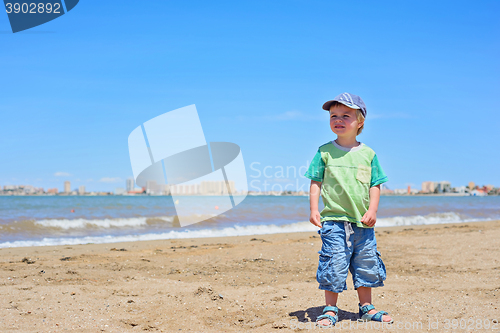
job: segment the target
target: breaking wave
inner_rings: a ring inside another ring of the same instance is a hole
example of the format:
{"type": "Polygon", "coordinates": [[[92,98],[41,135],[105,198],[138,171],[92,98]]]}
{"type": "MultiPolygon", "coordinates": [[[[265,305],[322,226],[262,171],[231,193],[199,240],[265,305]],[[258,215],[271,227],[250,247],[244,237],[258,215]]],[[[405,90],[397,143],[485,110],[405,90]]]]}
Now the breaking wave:
{"type": "MultiPolygon", "coordinates": [[[[153,232],[152,226],[163,224],[170,227],[175,217],[171,216],[150,218],[143,217],[133,218],[122,218],[91,220],[85,219],[65,220],[49,219],[37,221],[23,221],[14,228],[21,227],[24,222],[25,227],[31,223],[31,228],[43,229],[47,231],[53,230],[68,231],[65,235],[57,234],[61,237],[38,237],[38,239],[5,241],[0,243],[0,248],[13,247],[45,246],[56,245],[70,245],[94,243],[106,243],[140,241],[170,239],[222,237],[268,234],[301,232],[313,232],[319,229],[308,222],[301,222],[282,224],[235,225],[223,227],[219,224],[215,224],[211,227],[194,229],[182,228],[176,228],[172,230],[153,232]],[[138,234],[116,235],[103,235],[102,231],[111,231],[121,228],[140,228],[142,233],[138,234]],[[102,229],[99,235],[86,235],[78,237],[71,237],[71,231],[102,229]]],[[[494,219],[467,219],[454,212],[448,212],[424,215],[408,216],[400,216],[385,218],[378,218],[377,227],[383,227],[417,225],[485,221],[494,219]]],[[[13,224],[0,226],[0,231],[4,232],[8,229],[14,229],[13,224]]]]}

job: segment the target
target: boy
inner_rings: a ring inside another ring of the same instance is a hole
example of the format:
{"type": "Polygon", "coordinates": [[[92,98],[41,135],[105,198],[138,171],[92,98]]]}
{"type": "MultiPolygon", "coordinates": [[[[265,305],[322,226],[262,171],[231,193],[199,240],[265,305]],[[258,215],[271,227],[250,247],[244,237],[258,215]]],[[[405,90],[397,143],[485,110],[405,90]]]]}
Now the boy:
{"type": "Polygon", "coordinates": [[[358,293],[360,319],[364,321],[379,321],[392,324],[392,318],[384,311],[376,311],[371,302],[371,288],[382,286],[386,276],[385,267],[377,250],[374,228],[380,195],[380,184],[386,182],[387,178],[379,164],[376,154],[372,149],[356,140],[356,136],[362,132],[366,115],[366,106],[360,97],[349,93],[344,93],[323,104],[323,109],[330,112],[330,128],[337,136],[336,140],[320,146],[305,175],[311,180],[310,193],[310,222],[321,228],[318,232],[322,240],[317,277],[320,289],[325,291],[326,306],[316,322],[320,326],[334,326],[338,319],[337,297],[340,292],[347,289],[346,285],[347,273],[349,269],[353,277],[354,286],[358,293]],[[320,192],[325,206],[320,215],[318,209],[318,204],[320,192]]]}

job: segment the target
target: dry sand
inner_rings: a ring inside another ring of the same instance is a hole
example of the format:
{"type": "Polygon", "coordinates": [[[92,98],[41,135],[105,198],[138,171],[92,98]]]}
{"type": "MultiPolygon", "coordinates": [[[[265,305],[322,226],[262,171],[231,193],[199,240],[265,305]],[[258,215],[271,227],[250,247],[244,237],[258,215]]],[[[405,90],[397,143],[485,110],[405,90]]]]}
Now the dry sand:
{"type": "MultiPolygon", "coordinates": [[[[311,325],[324,306],[324,293],[317,289],[315,274],[321,241],[316,233],[291,233],[270,235],[86,245],[0,249],[1,332],[53,332],[68,331],[91,332],[130,332],[149,331],[172,332],[186,331],[199,332],[229,332],[320,331],[311,325]]],[[[448,324],[463,325],[453,332],[499,332],[500,325],[493,322],[500,320],[500,221],[489,222],[408,227],[377,228],[378,246],[389,274],[384,287],[373,289],[373,302],[377,309],[388,311],[396,321],[390,328],[357,326],[357,298],[349,275],[348,290],[339,296],[340,320],[334,331],[359,331],[445,332],[448,324]]]]}

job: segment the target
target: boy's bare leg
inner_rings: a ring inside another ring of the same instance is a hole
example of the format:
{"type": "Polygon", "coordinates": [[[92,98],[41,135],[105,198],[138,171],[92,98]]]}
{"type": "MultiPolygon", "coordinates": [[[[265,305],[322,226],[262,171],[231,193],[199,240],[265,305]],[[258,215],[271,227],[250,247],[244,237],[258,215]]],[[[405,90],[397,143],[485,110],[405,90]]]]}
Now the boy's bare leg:
{"type": "MultiPolygon", "coordinates": [[[[336,306],[338,297],[338,293],[336,293],[329,291],[325,291],[325,300],[326,306],[336,306]]],[[[331,324],[330,320],[326,319],[322,319],[317,323],[322,326],[327,326],[331,324]]],[[[329,311],[324,314],[326,314],[330,315],[335,317],[336,313],[332,311],[329,311]]]]}
{"type": "MultiPolygon", "coordinates": [[[[358,292],[359,302],[362,306],[372,304],[371,289],[373,288],[365,287],[358,287],[357,292],[358,292]]],[[[383,315],[382,320],[385,322],[390,322],[392,318],[388,315],[383,315]]],[[[379,311],[375,309],[368,311],[368,314],[374,314],[378,312],[379,311]]]]}

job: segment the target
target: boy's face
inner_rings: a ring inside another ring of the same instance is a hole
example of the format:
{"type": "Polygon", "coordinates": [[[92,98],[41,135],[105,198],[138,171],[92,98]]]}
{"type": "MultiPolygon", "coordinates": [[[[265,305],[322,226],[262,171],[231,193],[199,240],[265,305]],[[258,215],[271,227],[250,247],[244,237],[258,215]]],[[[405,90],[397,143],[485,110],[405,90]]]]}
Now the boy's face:
{"type": "Polygon", "coordinates": [[[339,136],[344,137],[356,137],[358,129],[363,125],[363,122],[358,122],[356,115],[356,110],[348,107],[342,104],[330,107],[330,126],[333,132],[339,136]]]}

